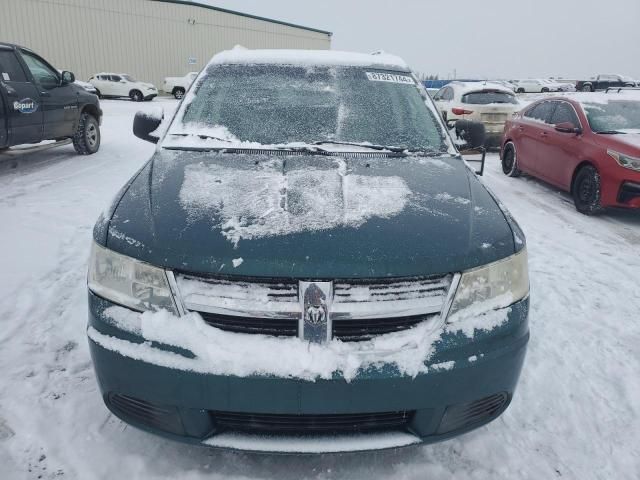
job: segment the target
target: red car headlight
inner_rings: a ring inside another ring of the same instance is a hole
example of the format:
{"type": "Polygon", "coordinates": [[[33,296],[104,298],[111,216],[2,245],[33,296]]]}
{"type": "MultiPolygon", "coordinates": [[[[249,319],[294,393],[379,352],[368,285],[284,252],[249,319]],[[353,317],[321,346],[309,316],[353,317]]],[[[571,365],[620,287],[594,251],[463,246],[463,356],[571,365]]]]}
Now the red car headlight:
{"type": "Polygon", "coordinates": [[[634,157],[611,150],[607,150],[608,155],[615,159],[618,164],[622,167],[637,171],[640,171],[640,158],[634,157]]]}

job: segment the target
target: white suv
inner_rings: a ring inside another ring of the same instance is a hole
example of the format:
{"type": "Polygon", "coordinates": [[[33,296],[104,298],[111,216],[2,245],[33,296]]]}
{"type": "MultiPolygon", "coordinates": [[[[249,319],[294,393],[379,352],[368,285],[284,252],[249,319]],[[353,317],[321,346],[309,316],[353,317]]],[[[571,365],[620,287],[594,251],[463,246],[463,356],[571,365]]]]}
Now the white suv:
{"type": "Polygon", "coordinates": [[[555,88],[544,80],[542,79],[521,79],[521,80],[515,80],[516,90],[517,93],[544,93],[558,90],[555,88]]]}
{"type": "Polygon", "coordinates": [[[91,77],[89,81],[96,89],[99,97],[106,98],[128,97],[134,101],[151,100],[158,95],[158,91],[155,86],[149,83],[140,82],[136,80],[131,76],[127,74],[104,73],[100,73],[91,77]]]}
{"type": "Polygon", "coordinates": [[[435,94],[433,99],[440,113],[450,127],[456,120],[469,120],[481,122],[485,125],[487,146],[495,146],[499,145],[506,120],[514,113],[520,110],[521,106],[512,89],[497,83],[485,82],[462,82],[454,81],[446,85],[435,94]]]}

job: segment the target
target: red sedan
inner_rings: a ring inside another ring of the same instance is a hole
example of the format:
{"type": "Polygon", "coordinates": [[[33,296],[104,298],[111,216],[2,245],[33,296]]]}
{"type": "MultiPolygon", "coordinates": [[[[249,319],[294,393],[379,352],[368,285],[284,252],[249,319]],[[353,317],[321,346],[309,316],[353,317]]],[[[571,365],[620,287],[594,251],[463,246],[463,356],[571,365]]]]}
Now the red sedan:
{"type": "Polygon", "coordinates": [[[640,208],[640,97],[639,92],[624,91],[607,93],[580,93],[537,101],[513,116],[505,125],[502,141],[501,158],[503,173],[514,178],[523,172],[539,178],[572,194],[577,210],[586,214],[595,214],[607,207],[640,208]]]}

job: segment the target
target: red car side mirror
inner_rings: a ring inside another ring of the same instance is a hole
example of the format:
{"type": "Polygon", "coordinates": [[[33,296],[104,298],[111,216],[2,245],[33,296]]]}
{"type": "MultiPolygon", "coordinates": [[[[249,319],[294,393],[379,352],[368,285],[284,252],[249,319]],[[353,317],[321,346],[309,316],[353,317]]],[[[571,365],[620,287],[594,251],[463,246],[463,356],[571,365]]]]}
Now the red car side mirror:
{"type": "Polygon", "coordinates": [[[555,125],[555,130],[562,133],[571,133],[578,134],[582,133],[582,129],[578,127],[577,127],[571,122],[562,122],[555,125]]]}

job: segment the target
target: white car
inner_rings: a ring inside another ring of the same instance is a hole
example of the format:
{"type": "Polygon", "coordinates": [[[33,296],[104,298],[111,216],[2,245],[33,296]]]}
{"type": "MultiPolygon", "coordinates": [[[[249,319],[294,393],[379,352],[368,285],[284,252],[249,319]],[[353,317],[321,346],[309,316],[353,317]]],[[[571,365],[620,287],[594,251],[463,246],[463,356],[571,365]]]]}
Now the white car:
{"type": "Polygon", "coordinates": [[[510,90],[514,92],[516,91],[516,87],[515,85],[512,81],[506,80],[491,80],[491,83],[495,83],[501,85],[510,90]]]}
{"type": "MultiPolygon", "coordinates": [[[[95,88],[92,84],[78,80],[75,80],[74,83],[90,93],[98,95],[97,94],[97,92],[95,88]]],[[[57,69],[59,73],[62,74],[64,70],[57,69]]]]}
{"type": "Polygon", "coordinates": [[[521,80],[515,80],[516,90],[517,93],[542,93],[554,91],[558,89],[553,87],[543,79],[521,79],[521,80]]]}
{"type": "Polygon", "coordinates": [[[177,99],[181,99],[189,88],[197,76],[199,72],[190,72],[183,77],[166,77],[164,80],[162,90],[167,93],[173,95],[177,99]]]}
{"type": "Polygon", "coordinates": [[[521,106],[513,90],[500,84],[488,82],[458,82],[454,81],[446,85],[437,92],[433,98],[439,112],[451,127],[458,120],[470,120],[482,122],[485,126],[487,146],[499,146],[505,123],[512,114],[520,110],[521,106]]]}
{"type": "Polygon", "coordinates": [[[149,83],[140,82],[136,80],[131,76],[127,74],[115,73],[99,73],[91,77],[89,81],[96,89],[100,98],[109,98],[128,97],[134,101],[151,100],[159,94],[155,86],[149,83]]]}
{"type": "Polygon", "coordinates": [[[568,92],[576,92],[575,84],[568,82],[564,82],[551,79],[545,79],[544,81],[554,89],[549,91],[568,92]]]}

